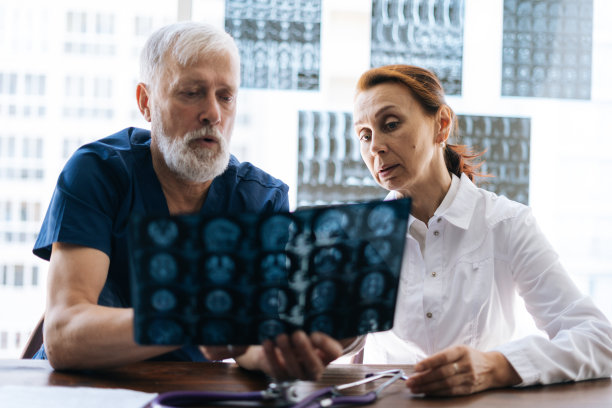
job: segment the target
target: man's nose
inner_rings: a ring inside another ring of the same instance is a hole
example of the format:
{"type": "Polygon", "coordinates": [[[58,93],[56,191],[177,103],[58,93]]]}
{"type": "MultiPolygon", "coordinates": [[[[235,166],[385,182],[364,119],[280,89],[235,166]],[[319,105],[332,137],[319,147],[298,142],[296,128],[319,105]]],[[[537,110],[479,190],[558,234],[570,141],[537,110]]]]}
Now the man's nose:
{"type": "Polygon", "coordinates": [[[202,124],[207,125],[218,125],[221,121],[221,111],[220,107],[219,102],[214,95],[210,95],[202,102],[201,109],[199,115],[199,120],[202,124]]]}

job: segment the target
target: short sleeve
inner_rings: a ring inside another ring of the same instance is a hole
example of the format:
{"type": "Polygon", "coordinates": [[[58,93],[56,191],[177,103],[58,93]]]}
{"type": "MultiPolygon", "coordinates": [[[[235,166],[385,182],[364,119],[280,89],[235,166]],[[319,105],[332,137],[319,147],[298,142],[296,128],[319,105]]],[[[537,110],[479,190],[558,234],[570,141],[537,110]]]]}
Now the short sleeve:
{"type": "Polygon", "coordinates": [[[60,175],[33,251],[35,255],[48,260],[51,254],[51,247],[54,242],[70,243],[98,249],[110,256],[113,224],[120,202],[126,191],[129,178],[122,168],[121,161],[114,151],[90,145],[79,149],[69,160],[60,175]]]}

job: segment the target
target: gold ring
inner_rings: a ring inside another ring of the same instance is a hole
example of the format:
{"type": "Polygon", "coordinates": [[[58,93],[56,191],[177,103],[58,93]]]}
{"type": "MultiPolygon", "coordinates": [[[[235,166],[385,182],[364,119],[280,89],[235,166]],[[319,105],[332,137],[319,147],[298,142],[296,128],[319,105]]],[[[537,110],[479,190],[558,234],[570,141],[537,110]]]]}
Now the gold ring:
{"type": "Polygon", "coordinates": [[[454,374],[457,374],[459,371],[459,367],[457,363],[455,362],[454,364],[453,362],[454,374]]]}

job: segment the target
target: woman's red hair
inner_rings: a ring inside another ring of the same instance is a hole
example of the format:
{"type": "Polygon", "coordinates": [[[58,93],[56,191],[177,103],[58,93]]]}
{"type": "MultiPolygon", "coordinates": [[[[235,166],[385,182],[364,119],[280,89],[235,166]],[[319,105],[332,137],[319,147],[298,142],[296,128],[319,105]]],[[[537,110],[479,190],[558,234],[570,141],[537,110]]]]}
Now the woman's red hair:
{"type": "MultiPolygon", "coordinates": [[[[368,70],[359,78],[356,89],[358,93],[369,89],[381,83],[395,82],[407,87],[417,101],[428,115],[435,115],[442,106],[447,106],[443,88],[437,76],[432,72],[420,67],[408,65],[389,65],[368,70]]],[[[477,172],[482,163],[475,161],[485,153],[483,152],[474,152],[472,148],[466,145],[451,144],[447,142],[445,150],[445,161],[448,171],[460,177],[462,173],[469,177],[473,181],[476,176],[480,177],[485,176],[477,172]]],[[[452,125],[449,135],[449,139],[456,129],[457,117],[453,110],[449,108],[451,115],[452,125]]]]}

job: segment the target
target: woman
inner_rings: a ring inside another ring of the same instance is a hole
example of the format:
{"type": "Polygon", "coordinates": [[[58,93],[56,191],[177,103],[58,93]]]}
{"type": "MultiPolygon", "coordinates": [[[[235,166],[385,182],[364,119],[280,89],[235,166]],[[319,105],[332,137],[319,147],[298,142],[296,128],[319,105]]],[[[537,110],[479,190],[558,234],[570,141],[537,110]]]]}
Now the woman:
{"type": "Polygon", "coordinates": [[[377,183],[389,191],[388,199],[411,196],[413,204],[398,297],[393,331],[369,335],[365,351],[374,349],[385,363],[416,362],[415,373],[406,383],[412,392],[430,395],[454,395],[469,394],[490,388],[544,384],[608,376],[612,373],[612,326],[591,300],[581,294],[559,262],[558,257],[536,225],[530,208],[476,187],[473,183],[478,167],[469,148],[447,143],[456,123],[456,115],[445,102],[443,88],[433,73],[415,66],[393,65],[369,70],[359,79],[354,105],[355,130],[360,141],[362,157],[377,183]],[[536,323],[549,337],[532,336],[512,341],[515,290],[521,296],[536,323]]]}

